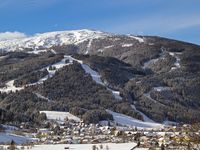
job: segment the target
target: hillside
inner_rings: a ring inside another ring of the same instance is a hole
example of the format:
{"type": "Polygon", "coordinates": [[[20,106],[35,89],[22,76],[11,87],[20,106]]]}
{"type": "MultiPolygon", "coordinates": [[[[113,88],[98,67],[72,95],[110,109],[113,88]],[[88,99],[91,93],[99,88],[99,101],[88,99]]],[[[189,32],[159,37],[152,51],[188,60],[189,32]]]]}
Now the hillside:
{"type": "Polygon", "coordinates": [[[0,96],[1,120],[2,123],[11,121],[16,122],[33,122],[38,125],[41,119],[45,119],[44,114],[40,114],[39,111],[49,110],[50,111],[67,111],[81,118],[86,122],[96,123],[103,120],[113,120],[113,116],[107,110],[124,114],[141,120],[145,120],[144,115],[157,122],[161,123],[167,120],[172,121],[190,123],[194,121],[200,121],[200,46],[189,43],[159,37],[124,35],[119,35],[89,30],[77,30],[73,31],[63,31],[40,34],[30,37],[18,40],[14,40],[0,41],[0,96]]]}

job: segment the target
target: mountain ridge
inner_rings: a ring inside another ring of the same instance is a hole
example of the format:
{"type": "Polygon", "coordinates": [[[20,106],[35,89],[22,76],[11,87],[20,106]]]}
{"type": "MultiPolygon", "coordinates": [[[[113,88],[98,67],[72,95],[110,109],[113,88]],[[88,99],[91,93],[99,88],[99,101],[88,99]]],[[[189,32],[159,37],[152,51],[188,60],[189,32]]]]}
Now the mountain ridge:
{"type": "MultiPolygon", "coordinates": [[[[7,49],[7,51],[13,51],[17,49],[21,49],[21,50],[29,48],[37,48],[35,49],[44,48],[49,48],[52,46],[59,46],[73,44],[78,44],[91,39],[104,38],[110,36],[123,36],[132,37],[141,42],[141,43],[144,42],[145,37],[148,38],[163,38],[165,37],[155,36],[136,35],[128,34],[120,34],[105,32],[96,30],[86,29],[82,29],[80,30],[73,30],[57,31],[40,33],[34,34],[34,35],[18,39],[6,40],[4,40],[0,41],[0,50],[7,49]],[[46,45],[44,44],[48,42],[52,44],[46,45]],[[71,37],[72,41],[69,41],[71,37]],[[50,42],[54,41],[54,43],[50,42]]],[[[200,46],[197,44],[195,44],[184,41],[178,40],[175,41],[179,42],[183,42],[187,44],[190,44],[200,46]]],[[[164,38],[170,40],[174,40],[176,39],[164,38]]]]}

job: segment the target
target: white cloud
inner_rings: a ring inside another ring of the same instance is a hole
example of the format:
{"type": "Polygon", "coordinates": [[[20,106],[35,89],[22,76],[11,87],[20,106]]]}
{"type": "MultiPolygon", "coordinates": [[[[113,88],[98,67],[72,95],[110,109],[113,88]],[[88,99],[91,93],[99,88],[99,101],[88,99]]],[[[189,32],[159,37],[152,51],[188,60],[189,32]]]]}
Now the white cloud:
{"type": "Polygon", "coordinates": [[[9,40],[15,39],[19,39],[27,37],[26,34],[19,32],[3,32],[1,33],[0,34],[0,41],[9,40]]]}

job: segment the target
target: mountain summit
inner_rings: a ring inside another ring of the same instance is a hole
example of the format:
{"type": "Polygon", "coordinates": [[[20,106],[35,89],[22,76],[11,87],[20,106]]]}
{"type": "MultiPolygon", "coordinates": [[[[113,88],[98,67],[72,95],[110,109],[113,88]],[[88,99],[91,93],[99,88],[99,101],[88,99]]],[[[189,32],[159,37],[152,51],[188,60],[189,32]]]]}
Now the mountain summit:
{"type": "Polygon", "coordinates": [[[109,34],[98,31],[88,30],[89,29],[84,29],[82,30],[78,30],[64,31],[50,32],[39,34],[33,35],[35,36],[28,37],[21,39],[8,40],[4,41],[0,41],[0,49],[9,51],[22,50],[25,48],[29,48],[38,49],[42,47],[43,48],[49,48],[52,46],[58,46],[72,44],[77,44],[91,39],[95,39],[103,37],[110,35],[109,34]]]}

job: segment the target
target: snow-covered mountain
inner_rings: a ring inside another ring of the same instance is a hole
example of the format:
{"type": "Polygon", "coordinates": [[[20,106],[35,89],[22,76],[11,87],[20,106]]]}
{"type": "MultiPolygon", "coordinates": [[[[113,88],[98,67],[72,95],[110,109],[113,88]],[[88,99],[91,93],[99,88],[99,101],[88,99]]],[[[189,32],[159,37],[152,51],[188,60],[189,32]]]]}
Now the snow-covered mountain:
{"type": "Polygon", "coordinates": [[[103,38],[112,34],[109,34],[104,32],[91,30],[85,29],[81,30],[77,30],[65,31],[49,32],[40,34],[37,34],[33,36],[21,39],[6,40],[0,41],[0,50],[7,51],[18,51],[23,50],[26,48],[36,49],[43,48],[49,48],[53,46],[59,46],[71,44],[78,44],[83,42],[86,41],[94,39],[103,38]]]}
{"type": "MultiPolygon", "coordinates": [[[[107,110],[126,115],[145,121],[150,121],[161,122],[165,121],[184,122],[189,122],[193,120],[200,120],[200,104],[199,100],[200,94],[200,75],[200,62],[198,58],[200,57],[200,46],[194,44],[158,37],[146,36],[121,35],[85,29],[83,30],[61,31],[38,34],[30,37],[12,40],[6,40],[0,41],[0,74],[0,110],[4,113],[20,115],[21,111],[25,113],[33,109],[36,111],[47,110],[65,110],[81,116],[90,122],[112,118],[110,114],[115,117],[112,113],[108,114],[107,110]],[[93,115],[100,114],[99,118],[93,115]],[[34,104],[34,107],[30,104],[34,104]]],[[[30,121],[29,115],[25,115],[30,121]]],[[[6,115],[5,120],[9,118],[6,115]]]]}

